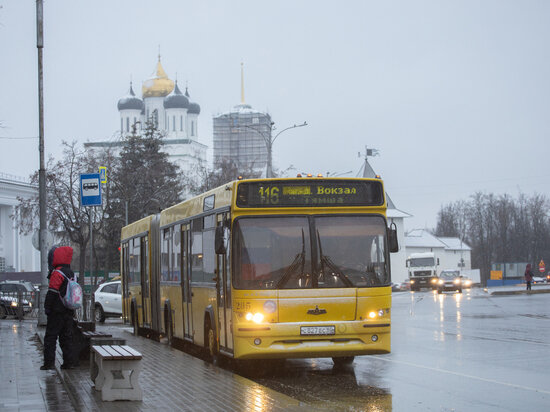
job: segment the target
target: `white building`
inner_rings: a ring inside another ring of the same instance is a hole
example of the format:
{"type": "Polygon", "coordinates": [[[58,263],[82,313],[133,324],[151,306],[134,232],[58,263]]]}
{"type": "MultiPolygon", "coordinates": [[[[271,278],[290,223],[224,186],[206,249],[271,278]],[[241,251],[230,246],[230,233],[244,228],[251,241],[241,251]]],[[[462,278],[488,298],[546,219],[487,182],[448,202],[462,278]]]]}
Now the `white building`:
{"type": "Polygon", "coordinates": [[[0,272],[29,272],[40,271],[40,253],[32,245],[32,235],[20,235],[15,206],[19,203],[17,197],[26,198],[36,196],[38,189],[23,179],[18,177],[0,173],[0,272]],[[15,215],[15,221],[11,218],[15,215]]]}
{"type": "MultiPolygon", "coordinates": [[[[138,131],[144,129],[148,119],[154,122],[159,130],[165,134],[163,141],[163,149],[169,155],[169,159],[180,167],[183,173],[191,172],[198,164],[205,164],[207,147],[198,141],[198,117],[201,111],[199,104],[192,102],[187,88],[183,94],[177,83],[169,78],[163,68],[159,57],[155,71],[150,78],[144,81],[142,87],[142,98],[137,97],[134,92],[132,82],[127,95],[119,99],[117,107],[120,117],[120,138],[132,133],[134,128],[138,131]]],[[[121,147],[121,141],[114,142],[91,142],[85,143],[85,147],[93,148],[112,147],[116,149],[121,147]]]]}
{"type": "Polygon", "coordinates": [[[471,269],[471,248],[465,243],[458,238],[446,237],[437,237],[433,235],[426,230],[422,229],[416,229],[408,232],[405,236],[405,245],[407,258],[412,253],[433,252],[436,259],[439,259],[439,265],[438,272],[445,269],[468,271],[471,269]]]}

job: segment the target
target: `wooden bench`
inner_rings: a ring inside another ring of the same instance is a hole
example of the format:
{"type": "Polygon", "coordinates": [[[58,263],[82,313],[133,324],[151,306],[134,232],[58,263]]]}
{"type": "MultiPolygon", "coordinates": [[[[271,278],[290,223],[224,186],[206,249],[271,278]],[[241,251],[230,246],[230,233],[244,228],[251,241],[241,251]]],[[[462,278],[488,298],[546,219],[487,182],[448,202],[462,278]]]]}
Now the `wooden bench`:
{"type": "Polygon", "coordinates": [[[74,344],[77,349],[78,353],[78,360],[88,360],[90,356],[90,347],[92,339],[103,338],[111,338],[113,335],[106,333],[102,332],[88,331],[81,331],[76,333],[73,339],[74,344]]]}
{"type": "Polygon", "coordinates": [[[126,345],[92,345],[91,350],[95,353],[95,357],[98,367],[98,374],[95,380],[95,389],[101,392],[101,397],[103,401],[125,400],[142,400],[142,391],[139,385],[139,374],[141,370],[141,363],[142,355],[132,348],[126,345]]]}
{"type": "Polygon", "coordinates": [[[126,345],[126,340],[122,338],[113,337],[109,336],[98,336],[90,338],[90,345],[88,346],[89,356],[90,378],[95,384],[95,380],[98,374],[98,365],[95,356],[95,352],[91,348],[92,346],[109,345],[126,345]]]}

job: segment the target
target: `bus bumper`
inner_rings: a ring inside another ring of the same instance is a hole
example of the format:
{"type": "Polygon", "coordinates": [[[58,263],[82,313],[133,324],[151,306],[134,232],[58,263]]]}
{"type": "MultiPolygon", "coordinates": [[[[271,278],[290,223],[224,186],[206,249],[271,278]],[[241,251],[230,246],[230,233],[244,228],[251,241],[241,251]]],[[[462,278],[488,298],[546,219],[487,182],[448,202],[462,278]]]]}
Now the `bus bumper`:
{"type": "Polygon", "coordinates": [[[305,324],[266,324],[255,327],[237,327],[234,338],[234,357],[242,359],[272,359],[352,356],[390,353],[391,347],[391,327],[390,323],[370,324],[363,322],[345,322],[336,324],[332,323],[317,326],[335,326],[335,334],[328,336],[300,336],[300,328],[305,324]]]}

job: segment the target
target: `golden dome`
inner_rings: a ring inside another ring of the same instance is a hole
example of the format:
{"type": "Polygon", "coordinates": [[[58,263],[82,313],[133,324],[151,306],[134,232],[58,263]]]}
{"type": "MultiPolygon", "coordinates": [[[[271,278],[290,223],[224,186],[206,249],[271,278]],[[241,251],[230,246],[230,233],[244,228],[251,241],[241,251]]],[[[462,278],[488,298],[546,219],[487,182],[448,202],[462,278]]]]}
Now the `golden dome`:
{"type": "Polygon", "coordinates": [[[149,79],[143,82],[142,89],[142,94],[143,98],[152,97],[164,97],[171,93],[174,88],[174,81],[170,80],[166,74],[161,64],[159,57],[155,74],[149,79]]]}

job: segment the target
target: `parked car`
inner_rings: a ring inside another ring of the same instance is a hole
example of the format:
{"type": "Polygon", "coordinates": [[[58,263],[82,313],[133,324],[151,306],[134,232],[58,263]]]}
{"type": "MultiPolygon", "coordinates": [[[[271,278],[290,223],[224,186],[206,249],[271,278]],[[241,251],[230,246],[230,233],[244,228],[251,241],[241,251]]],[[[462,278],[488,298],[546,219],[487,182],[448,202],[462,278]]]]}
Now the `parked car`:
{"type": "Polygon", "coordinates": [[[94,294],[95,302],[95,321],[101,323],[105,321],[106,317],[120,317],[122,314],[122,300],[121,281],[112,281],[101,284],[95,292],[94,294]]]}
{"type": "Polygon", "coordinates": [[[442,271],[439,277],[437,284],[437,293],[440,294],[444,291],[452,290],[456,290],[458,293],[462,293],[462,281],[460,276],[460,272],[452,270],[453,271],[442,271]]]}
{"type": "Polygon", "coordinates": [[[392,293],[393,292],[401,291],[402,290],[400,285],[392,282],[391,285],[392,289],[392,293]]]}
{"type": "Polygon", "coordinates": [[[35,300],[37,296],[35,289],[30,282],[8,280],[0,282],[0,319],[4,319],[8,316],[14,316],[18,315],[18,311],[21,307],[22,309],[23,316],[31,312],[36,304],[35,300]]]}

